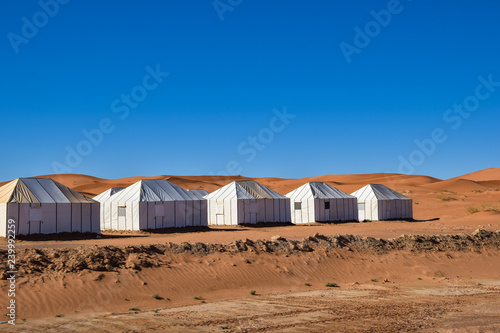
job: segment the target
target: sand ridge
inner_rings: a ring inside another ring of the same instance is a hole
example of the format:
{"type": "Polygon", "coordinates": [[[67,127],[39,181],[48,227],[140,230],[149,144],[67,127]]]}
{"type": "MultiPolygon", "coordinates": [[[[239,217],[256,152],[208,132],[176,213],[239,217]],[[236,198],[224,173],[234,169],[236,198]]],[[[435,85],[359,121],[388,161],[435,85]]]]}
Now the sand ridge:
{"type": "MultiPolygon", "coordinates": [[[[350,193],[369,183],[380,183],[399,191],[408,190],[443,189],[465,191],[482,190],[492,187],[500,187],[500,168],[490,168],[450,179],[444,180],[422,175],[409,175],[385,173],[341,175],[328,175],[309,177],[298,179],[287,179],[274,177],[252,178],[238,175],[230,176],[177,176],[169,175],[149,176],[145,177],[141,176],[128,177],[119,179],[106,179],[80,174],[62,174],[37,176],[43,178],[51,178],[86,195],[93,197],[112,187],[126,187],[142,179],[165,179],[187,189],[202,188],[210,192],[231,182],[237,180],[253,179],[274,190],[281,194],[285,194],[309,181],[325,182],[346,192],[350,193]]],[[[7,183],[3,181],[0,185],[7,183]]]]}

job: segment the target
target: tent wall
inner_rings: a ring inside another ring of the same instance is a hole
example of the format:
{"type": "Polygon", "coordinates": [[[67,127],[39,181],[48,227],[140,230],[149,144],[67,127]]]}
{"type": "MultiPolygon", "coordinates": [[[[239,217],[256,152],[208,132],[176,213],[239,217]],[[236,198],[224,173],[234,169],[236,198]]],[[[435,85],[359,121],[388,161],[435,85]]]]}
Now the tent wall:
{"type": "Polygon", "coordinates": [[[73,231],[71,222],[72,216],[72,204],[64,205],[62,204],[57,206],[57,226],[58,232],[71,232],[73,231]]]}
{"type": "Polygon", "coordinates": [[[412,218],[413,214],[412,207],[412,199],[402,199],[380,200],[374,196],[358,202],[359,214],[359,220],[374,220],[403,219],[412,218]],[[364,205],[364,217],[362,208],[364,205]]]}
{"type": "Polygon", "coordinates": [[[225,198],[224,200],[216,199],[208,200],[208,225],[224,225],[253,224],[263,222],[290,222],[290,203],[289,199],[247,199],[225,198]]]}
{"type": "Polygon", "coordinates": [[[0,203],[0,237],[6,237],[7,235],[7,204],[5,203],[0,203]]]}
{"type": "Polygon", "coordinates": [[[291,200],[290,207],[290,211],[292,215],[292,223],[299,223],[322,222],[335,221],[347,221],[358,220],[358,215],[357,198],[316,198],[308,197],[301,200],[291,200]],[[301,202],[301,210],[295,209],[295,202],[301,202]],[[330,207],[329,209],[325,209],[325,203],[329,203],[330,207]]]}
{"type": "Polygon", "coordinates": [[[140,230],[181,227],[206,225],[207,217],[207,202],[204,200],[137,202],[130,201],[125,203],[111,202],[104,202],[101,210],[102,222],[102,230],[140,230]],[[125,209],[125,216],[119,216],[119,210],[121,211],[120,215],[123,215],[123,209],[125,209]]]}
{"type": "Polygon", "coordinates": [[[3,215],[5,221],[12,218],[16,223],[16,235],[43,234],[48,234],[66,232],[100,232],[99,223],[99,203],[88,203],[16,203],[0,204],[2,211],[0,209],[0,224],[3,215]]]}
{"type": "Polygon", "coordinates": [[[286,195],[291,201],[289,210],[291,214],[292,223],[328,222],[329,221],[342,221],[357,220],[358,216],[357,198],[337,189],[330,185],[320,182],[309,182],[290,192],[286,195]],[[301,205],[300,209],[296,209],[296,203],[301,205]]]}

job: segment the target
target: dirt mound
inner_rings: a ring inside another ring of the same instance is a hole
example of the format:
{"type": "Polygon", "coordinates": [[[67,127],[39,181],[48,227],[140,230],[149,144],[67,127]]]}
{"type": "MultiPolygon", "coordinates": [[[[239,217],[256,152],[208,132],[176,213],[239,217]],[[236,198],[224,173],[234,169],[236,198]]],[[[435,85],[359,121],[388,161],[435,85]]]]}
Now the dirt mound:
{"type": "MultiPolygon", "coordinates": [[[[446,235],[403,235],[399,237],[385,240],[371,237],[363,237],[351,235],[341,235],[327,236],[316,234],[300,240],[289,240],[279,236],[275,236],[270,240],[238,240],[227,244],[193,243],[184,242],[179,244],[171,243],[142,246],[134,246],[118,247],[110,246],[86,248],[82,247],[70,249],[24,249],[17,253],[16,261],[20,275],[42,273],[46,271],[61,272],[78,272],[86,269],[94,271],[113,271],[119,268],[125,268],[138,270],[149,267],[168,266],[169,262],[166,254],[188,254],[202,256],[215,253],[228,253],[233,254],[245,252],[262,253],[271,253],[285,255],[293,255],[305,252],[317,251],[321,253],[327,252],[331,249],[341,248],[353,251],[367,251],[381,253],[397,250],[408,250],[413,252],[442,251],[478,251],[486,247],[500,247],[500,231],[492,232],[479,229],[470,234],[446,235]]],[[[0,253],[1,262],[0,269],[4,280],[8,275],[7,259],[8,251],[3,249],[0,253]]]]}

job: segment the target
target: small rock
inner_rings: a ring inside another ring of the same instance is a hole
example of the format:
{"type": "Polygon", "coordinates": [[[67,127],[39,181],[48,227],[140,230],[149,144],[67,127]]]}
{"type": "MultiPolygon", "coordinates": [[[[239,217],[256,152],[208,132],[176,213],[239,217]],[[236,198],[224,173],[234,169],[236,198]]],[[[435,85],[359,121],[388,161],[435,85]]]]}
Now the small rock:
{"type": "Polygon", "coordinates": [[[282,241],[286,239],[278,235],[276,235],[271,237],[271,241],[275,242],[278,241],[282,241]]]}

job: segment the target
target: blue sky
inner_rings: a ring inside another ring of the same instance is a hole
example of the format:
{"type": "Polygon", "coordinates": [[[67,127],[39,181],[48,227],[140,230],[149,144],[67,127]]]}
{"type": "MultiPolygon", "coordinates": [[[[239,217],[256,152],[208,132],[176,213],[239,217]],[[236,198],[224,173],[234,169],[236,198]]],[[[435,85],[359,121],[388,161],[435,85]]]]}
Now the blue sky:
{"type": "Polygon", "coordinates": [[[0,14],[0,55],[2,99],[0,110],[2,116],[0,180],[54,173],[83,173],[105,178],[167,174],[182,175],[202,175],[222,173],[293,178],[331,174],[390,172],[425,174],[444,179],[500,164],[500,64],[500,3],[495,1],[430,1],[426,0],[376,1],[263,1],[259,0],[181,1],[40,1],[6,1],[0,14]],[[453,105],[466,103],[469,111],[453,111],[453,105]]]}

